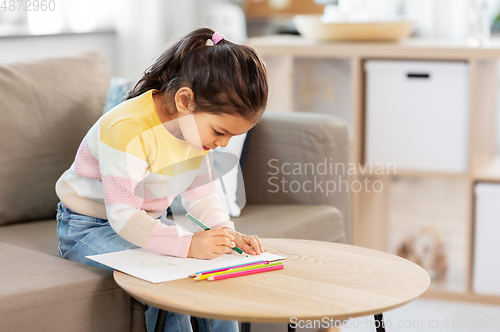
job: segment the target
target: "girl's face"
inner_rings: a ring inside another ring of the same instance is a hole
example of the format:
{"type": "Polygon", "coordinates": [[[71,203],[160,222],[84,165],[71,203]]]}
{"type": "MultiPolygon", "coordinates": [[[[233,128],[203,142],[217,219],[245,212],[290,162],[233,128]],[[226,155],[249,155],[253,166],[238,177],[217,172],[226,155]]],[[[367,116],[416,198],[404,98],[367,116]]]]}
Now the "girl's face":
{"type": "Polygon", "coordinates": [[[231,136],[237,136],[245,133],[255,125],[257,121],[250,121],[238,115],[234,115],[223,113],[215,115],[210,113],[201,111],[193,113],[190,107],[190,103],[194,98],[194,93],[190,88],[182,87],[176,93],[174,97],[176,111],[176,115],[172,117],[164,107],[163,97],[158,94],[153,94],[153,98],[161,121],[167,129],[176,136],[180,132],[182,139],[186,141],[189,145],[198,150],[204,149],[205,150],[214,149],[219,146],[226,147],[231,136]]]}
{"type": "Polygon", "coordinates": [[[198,112],[194,114],[190,112],[178,118],[181,131],[184,138],[192,147],[199,150],[203,149],[207,150],[216,148],[219,146],[225,147],[232,136],[237,136],[245,133],[253,127],[256,123],[250,122],[238,115],[232,115],[223,113],[215,115],[205,112],[198,112]]]}

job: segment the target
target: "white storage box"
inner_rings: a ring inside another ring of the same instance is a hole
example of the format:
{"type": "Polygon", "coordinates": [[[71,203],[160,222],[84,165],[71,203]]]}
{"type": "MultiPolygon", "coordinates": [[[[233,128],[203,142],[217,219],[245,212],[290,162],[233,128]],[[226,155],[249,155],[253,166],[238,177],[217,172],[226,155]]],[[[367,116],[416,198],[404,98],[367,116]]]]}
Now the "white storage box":
{"type": "Polygon", "coordinates": [[[500,295],[500,184],[484,183],[480,183],[475,186],[475,224],[473,277],[472,284],[473,292],[478,294],[491,295],[500,295]]]}
{"type": "Polygon", "coordinates": [[[468,65],[462,62],[392,61],[370,60],[365,62],[366,78],[366,116],[365,163],[396,164],[396,170],[448,172],[466,172],[468,155],[469,83],[468,65]]]}

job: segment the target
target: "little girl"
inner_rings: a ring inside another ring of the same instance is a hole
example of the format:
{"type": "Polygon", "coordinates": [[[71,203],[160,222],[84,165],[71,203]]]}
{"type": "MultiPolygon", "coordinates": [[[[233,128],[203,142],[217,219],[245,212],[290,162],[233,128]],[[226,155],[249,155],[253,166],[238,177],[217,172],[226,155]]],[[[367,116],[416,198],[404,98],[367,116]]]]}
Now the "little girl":
{"type": "MultiPolygon", "coordinates": [[[[74,163],[57,181],[56,190],[59,200],[57,218],[58,223],[59,253],[61,257],[91,265],[108,268],[84,256],[142,247],[165,255],[210,259],[229,253],[235,245],[254,256],[266,251],[258,236],[248,236],[237,232],[215,191],[215,185],[205,156],[212,149],[227,145],[231,137],[245,133],[257,123],[265,109],[268,91],[266,70],[259,56],[249,47],[232,43],[210,29],[202,28],[190,33],[164,52],[146,72],[127,96],[126,100],[101,117],[87,133],[78,150],[74,163]],[[188,212],[209,226],[211,230],[192,233],[165,218],[167,208],[179,193],[182,197],[182,203],[188,212]]],[[[197,319],[202,331],[238,331],[237,322],[207,319],[197,319]]],[[[189,316],[168,312],[165,331],[191,331],[189,316]]],[[[159,309],[148,306],[146,320],[148,330],[153,331],[159,309]]]]}

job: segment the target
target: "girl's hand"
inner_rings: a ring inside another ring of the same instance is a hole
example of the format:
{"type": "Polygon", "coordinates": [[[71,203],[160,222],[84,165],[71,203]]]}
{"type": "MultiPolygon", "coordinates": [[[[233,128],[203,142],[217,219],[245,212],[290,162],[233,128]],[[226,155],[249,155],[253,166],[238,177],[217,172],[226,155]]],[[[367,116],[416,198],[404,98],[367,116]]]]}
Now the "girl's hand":
{"type": "Polygon", "coordinates": [[[223,229],[212,229],[214,230],[200,231],[197,232],[193,235],[187,258],[208,259],[213,259],[225,253],[231,253],[232,249],[235,245],[234,238],[230,233],[223,229]]]}
{"type": "Polygon", "coordinates": [[[254,235],[249,236],[235,231],[230,228],[221,228],[225,230],[234,237],[234,241],[238,247],[247,253],[253,255],[259,255],[264,252],[266,252],[266,249],[262,243],[258,236],[254,235]]]}

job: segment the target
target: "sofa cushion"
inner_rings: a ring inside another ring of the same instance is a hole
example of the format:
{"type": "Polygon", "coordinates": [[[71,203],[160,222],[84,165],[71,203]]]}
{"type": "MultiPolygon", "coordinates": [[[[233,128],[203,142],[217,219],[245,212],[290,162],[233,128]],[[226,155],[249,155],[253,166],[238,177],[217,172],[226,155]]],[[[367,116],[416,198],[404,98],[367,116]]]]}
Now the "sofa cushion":
{"type": "MultiPolygon", "coordinates": [[[[342,214],[337,208],[327,205],[304,205],[294,204],[272,205],[245,205],[240,217],[230,219],[234,222],[236,230],[244,234],[253,235],[257,235],[262,238],[284,238],[301,239],[323,241],[331,241],[341,243],[346,243],[346,236],[342,214]]],[[[191,231],[196,231],[196,226],[183,215],[173,215],[175,221],[191,231]]]]}
{"type": "Polygon", "coordinates": [[[51,218],[55,217],[58,200],[54,187],[58,178],[72,163],[79,145],[88,130],[102,114],[109,82],[109,75],[103,59],[99,54],[93,52],[74,57],[46,59],[24,63],[16,63],[0,67],[0,142],[0,225],[22,221],[51,218]]]}
{"type": "Polygon", "coordinates": [[[95,267],[88,266],[24,248],[0,242],[0,281],[0,331],[104,331],[130,331],[131,317],[131,308],[130,297],[114,282],[111,271],[95,267]]]}
{"type": "Polygon", "coordinates": [[[58,240],[56,230],[57,226],[57,222],[54,218],[49,220],[27,222],[23,223],[19,223],[1,226],[0,231],[0,242],[6,243],[33,250],[42,253],[58,257],[58,240]]]}
{"type": "Polygon", "coordinates": [[[233,219],[236,229],[240,232],[250,235],[256,235],[262,237],[301,239],[323,241],[329,241],[345,243],[345,232],[342,214],[337,208],[327,205],[296,205],[285,204],[283,205],[248,205],[243,209],[240,217],[233,219]]]}

